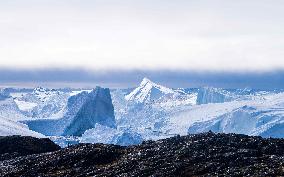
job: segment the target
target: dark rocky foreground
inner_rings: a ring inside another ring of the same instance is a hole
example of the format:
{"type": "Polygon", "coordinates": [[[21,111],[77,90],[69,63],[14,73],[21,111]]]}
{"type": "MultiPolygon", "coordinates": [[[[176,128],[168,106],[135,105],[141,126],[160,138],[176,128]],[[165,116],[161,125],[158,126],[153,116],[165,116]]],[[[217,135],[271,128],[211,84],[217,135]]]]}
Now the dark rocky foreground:
{"type": "Polygon", "coordinates": [[[284,139],[263,139],[259,137],[251,137],[243,135],[229,134],[215,134],[210,132],[202,134],[177,137],[156,141],[149,141],[137,146],[124,147],[112,145],[94,144],[80,144],[53,152],[19,157],[14,158],[0,162],[0,175],[3,176],[152,176],[249,176],[284,176],[284,139]]]}
{"type": "Polygon", "coordinates": [[[55,151],[60,149],[60,147],[47,138],[44,138],[40,139],[31,137],[23,136],[5,136],[7,137],[0,136],[0,161],[13,158],[20,156],[24,156],[32,154],[36,154],[48,152],[55,151]]]}

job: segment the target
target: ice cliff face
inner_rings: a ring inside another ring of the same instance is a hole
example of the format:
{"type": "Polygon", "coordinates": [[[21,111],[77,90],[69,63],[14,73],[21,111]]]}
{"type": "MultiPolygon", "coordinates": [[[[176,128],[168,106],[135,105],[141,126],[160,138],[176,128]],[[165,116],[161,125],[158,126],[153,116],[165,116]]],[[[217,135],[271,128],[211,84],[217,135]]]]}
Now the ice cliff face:
{"type": "Polygon", "coordinates": [[[101,123],[99,124],[114,128],[115,127],[114,106],[113,108],[110,92],[110,90],[108,89],[97,87],[96,89],[89,93],[86,99],[83,104],[74,117],[71,122],[66,128],[64,131],[63,135],[73,135],[78,136],[82,135],[85,131],[94,127],[96,123],[101,123]]]}
{"type": "Polygon", "coordinates": [[[111,127],[115,127],[114,109],[112,103],[109,89],[98,87],[95,89],[90,92],[85,91],[78,94],[70,97],[67,102],[67,105],[62,118],[56,119],[44,119],[26,122],[32,130],[40,132],[46,135],[71,135],[78,136],[82,135],[85,131],[94,127],[96,123],[99,123],[106,126],[111,127]]]}
{"type": "Polygon", "coordinates": [[[200,88],[198,92],[196,103],[199,104],[217,103],[221,103],[233,100],[233,96],[228,92],[224,90],[216,88],[208,87],[203,87],[205,88],[200,88]]]}

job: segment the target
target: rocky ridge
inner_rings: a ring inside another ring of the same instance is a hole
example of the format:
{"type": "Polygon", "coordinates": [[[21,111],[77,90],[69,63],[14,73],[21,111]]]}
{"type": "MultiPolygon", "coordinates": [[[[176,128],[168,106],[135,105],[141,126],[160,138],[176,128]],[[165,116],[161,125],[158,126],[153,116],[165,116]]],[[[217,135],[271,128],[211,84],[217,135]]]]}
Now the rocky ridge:
{"type": "Polygon", "coordinates": [[[27,156],[27,155],[43,153],[48,152],[55,151],[60,149],[60,147],[47,138],[40,138],[42,139],[27,136],[23,136],[16,135],[12,136],[0,136],[0,161],[1,161],[13,158],[20,156],[27,156]]]}
{"type": "Polygon", "coordinates": [[[232,134],[216,134],[209,132],[200,134],[184,136],[178,136],[166,139],[155,141],[146,141],[139,145],[126,147],[114,145],[94,144],[80,144],[53,152],[26,156],[3,161],[0,162],[0,175],[3,176],[280,176],[284,175],[284,139],[266,139],[259,137],[252,137],[244,135],[232,134]]]}

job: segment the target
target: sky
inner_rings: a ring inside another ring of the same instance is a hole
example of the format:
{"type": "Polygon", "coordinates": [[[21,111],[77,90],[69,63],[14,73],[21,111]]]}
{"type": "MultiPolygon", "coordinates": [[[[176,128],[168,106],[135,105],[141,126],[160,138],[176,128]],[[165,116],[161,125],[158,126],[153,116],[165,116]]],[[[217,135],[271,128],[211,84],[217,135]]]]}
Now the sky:
{"type": "Polygon", "coordinates": [[[104,84],[104,80],[116,85],[130,86],[144,75],[149,75],[158,81],[165,82],[167,73],[172,73],[172,80],[168,79],[167,84],[177,87],[181,86],[218,85],[222,87],[257,87],[261,84],[258,78],[265,77],[272,87],[280,87],[280,81],[284,68],[284,30],[284,0],[278,0],[178,0],[56,0],[0,0],[0,73],[4,73],[0,78],[1,84],[18,83],[28,83],[37,84],[41,82],[70,82],[80,84],[82,80],[94,84],[104,84]],[[113,73],[124,73],[124,79],[104,79],[113,77],[113,73]],[[224,74],[232,77],[233,82],[220,76],[224,74]],[[214,82],[209,79],[213,76],[217,77],[214,82]],[[61,74],[60,79],[56,78],[57,74],[61,74]],[[247,81],[248,74],[251,79],[247,81]],[[199,80],[201,74],[203,79],[199,80]],[[179,79],[184,78],[188,80],[179,79]]]}

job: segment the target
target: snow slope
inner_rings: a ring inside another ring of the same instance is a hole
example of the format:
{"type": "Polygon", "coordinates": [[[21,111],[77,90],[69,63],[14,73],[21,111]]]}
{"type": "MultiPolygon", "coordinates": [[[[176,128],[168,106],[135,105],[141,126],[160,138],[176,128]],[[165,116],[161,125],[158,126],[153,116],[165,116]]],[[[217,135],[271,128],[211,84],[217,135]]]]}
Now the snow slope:
{"type": "Polygon", "coordinates": [[[5,118],[6,119],[16,121],[24,120],[28,118],[21,112],[21,111],[18,107],[13,98],[9,97],[8,98],[0,100],[0,116],[5,118]]]}
{"type": "Polygon", "coordinates": [[[29,130],[28,126],[24,124],[7,119],[3,117],[0,117],[0,136],[20,135],[25,136],[31,136],[41,138],[45,137],[45,136],[41,134],[31,130],[29,130]]]}
{"type": "Polygon", "coordinates": [[[31,136],[38,137],[44,137],[42,134],[29,130],[29,128],[24,124],[18,122],[18,121],[26,119],[25,115],[23,115],[17,106],[17,105],[11,97],[5,97],[7,98],[2,97],[0,101],[0,136],[17,135],[31,136]]]}

